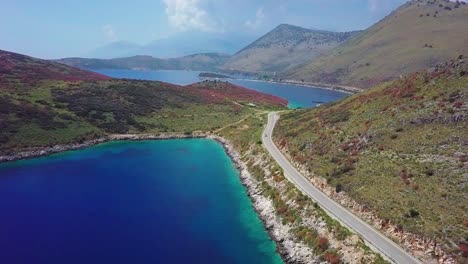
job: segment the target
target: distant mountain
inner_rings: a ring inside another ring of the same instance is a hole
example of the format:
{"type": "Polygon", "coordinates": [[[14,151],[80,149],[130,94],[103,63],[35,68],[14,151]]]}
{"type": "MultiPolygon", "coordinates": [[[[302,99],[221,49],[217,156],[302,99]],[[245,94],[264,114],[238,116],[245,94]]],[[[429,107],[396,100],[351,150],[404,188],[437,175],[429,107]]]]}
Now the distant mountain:
{"type": "Polygon", "coordinates": [[[57,60],[57,62],[81,68],[92,69],[133,69],[156,70],[197,70],[204,71],[216,70],[221,65],[225,63],[229,57],[229,55],[213,53],[206,53],[202,54],[195,54],[179,58],[167,59],[161,59],[148,56],[136,56],[123,58],[109,59],[98,59],[76,58],[66,58],[57,60]]]}
{"type": "Polygon", "coordinates": [[[187,56],[192,54],[205,53],[214,53],[233,54],[240,49],[249,43],[252,39],[248,34],[230,34],[212,33],[190,32],[176,35],[166,38],[156,40],[144,45],[140,45],[129,42],[118,41],[99,48],[85,55],[86,57],[106,59],[129,57],[139,55],[146,55],[161,58],[173,58],[187,56]]]}
{"type": "Polygon", "coordinates": [[[138,51],[138,50],[142,48],[143,47],[135,43],[123,41],[117,41],[104,46],[100,47],[93,51],[85,55],[88,57],[97,58],[102,58],[107,59],[120,57],[127,56],[136,55],[138,51]]]}
{"type": "Polygon", "coordinates": [[[330,54],[309,62],[307,65],[290,70],[280,76],[281,78],[326,83],[357,86],[366,88],[382,81],[390,80],[414,71],[433,66],[462,54],[468,54],[468,4],[461,2],[453,2],[438,0],[432,1],[411,1],[403,5],[388,16],[368,29],[358,37],[352,39],[333,50],[330,54]]]}
{"type": "Polygon", "coordinates": [[[316,30],[312,30],[286,24],[282,24],[235,54],[230,59],[223,67],[224,70],[247,72],[276,72],[283,71],[310,61],[327,52],[350,38],[358,34],[358,32],[335,32],[316,30]]]}
{"type": "Polygon", "coordinates": [[[203,53],[214,53],[233,54],[240,49],[249,43],[251,40],[248,36],[232,34],[228,35],[221,34],[201,33],[192,33],[186,32],[186,33],[173,36],[169,38],[156,40],[144,46],[138,50],[138,54],[149,55],[160,58],[173,58],[185,56],[192,54],[203,53]]]}

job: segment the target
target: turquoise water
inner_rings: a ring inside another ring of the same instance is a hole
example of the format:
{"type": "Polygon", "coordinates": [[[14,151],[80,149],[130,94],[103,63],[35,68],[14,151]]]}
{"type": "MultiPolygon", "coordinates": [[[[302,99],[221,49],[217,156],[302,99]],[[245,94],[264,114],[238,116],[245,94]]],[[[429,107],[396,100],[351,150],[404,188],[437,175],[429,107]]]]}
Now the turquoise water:
{"type": "MultiPolygon", "coordinates": [[[[321,104],[338,100],[348,96],[349,94],[327,89],[323,89],[316,87],[307,87],[295,85],[274,83],[248,80],[232,79],[228,79],[229,82],[254,90],[277,96],[288,100],[290,108],[307,108],[314,107],[321,104]]],[[[202,80],[198,76],[200,72],[196,71],[185,71],[165,70],[153,71],[131,70],[107,70],[94,70],[100,73],[116,78],[123,78],[161,81],[181,85],[186,85],[201,81],[202,80]]]]}
{"type": "Polygon", "coordinates": [[[174,140],[127,142],[111,142],[81,150],[68,152],[35,159],[0,164],[0,254],[2,263],[208,263],[282,263],[275,247],[254,210],[231,161],[220,144],[208,139],[174,140]]]}

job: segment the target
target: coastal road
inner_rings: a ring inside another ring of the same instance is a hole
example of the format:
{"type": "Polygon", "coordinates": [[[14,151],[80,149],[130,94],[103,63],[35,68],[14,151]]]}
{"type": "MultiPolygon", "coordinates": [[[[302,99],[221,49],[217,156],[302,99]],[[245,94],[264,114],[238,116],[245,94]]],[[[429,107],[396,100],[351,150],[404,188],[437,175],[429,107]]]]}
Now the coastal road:
{"type": "Polygon", "coordinates": [[[279,117],[278,112],[271,112],[268,116],[268,123],[262,135],[262,140],[265,147],[274,159],[282,168],[286,177],[290,181],[313,199],[332,216],[362,237],[366,242],[379,251],[389,259],[395,263],[402,264],[419,264],[420,262],[392,241],[371,226],[327,196],[317,188],[293,166],[279,150],[272,140],[272,136],[275,125],[279,117]]]}

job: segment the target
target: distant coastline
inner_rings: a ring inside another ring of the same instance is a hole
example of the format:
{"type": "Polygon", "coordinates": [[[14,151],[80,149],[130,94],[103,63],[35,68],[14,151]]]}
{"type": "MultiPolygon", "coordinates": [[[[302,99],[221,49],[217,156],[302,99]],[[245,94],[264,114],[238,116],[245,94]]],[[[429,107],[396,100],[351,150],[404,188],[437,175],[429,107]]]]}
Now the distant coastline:
{"type": "Polygon", "coordinates": [[[284,80],[280,81],[274,80],[249,79],[237,78],[239,80],[251,81],[255,81],[269,83],[283,84],[287,84],[312,88],[317,88],[321,89],[337,91],[352,94],[358,93],[365,90],[357,87],[329,84],[321,83],[316,83],[304,82],[292,80],[284,80]]]}
{"type": "Polygon", "coordinates": [[[255,82],[259,82],[281,84],[287,84],[291,85],[298,86],[323,89],[337,91],[345,93],[352,94],[358,93],[364,90],[364,89],[358,87],[339,85],[334,84],[318,83],[306,82],[291,80],[265,80],[253,78],[238,76],[240,77],[231,76],[217,73],[205,72],[201,72],[198,76],[203,79],[224,79],[229,80],[229,79],[255,82]]]}
{"type": "Polygon", "coordinates": [[[232,77],[230,76],[216,73],[208,72],[201,72],[198,76],[201,78],[209,78],[226,79],[232,79],[232,77]]]}

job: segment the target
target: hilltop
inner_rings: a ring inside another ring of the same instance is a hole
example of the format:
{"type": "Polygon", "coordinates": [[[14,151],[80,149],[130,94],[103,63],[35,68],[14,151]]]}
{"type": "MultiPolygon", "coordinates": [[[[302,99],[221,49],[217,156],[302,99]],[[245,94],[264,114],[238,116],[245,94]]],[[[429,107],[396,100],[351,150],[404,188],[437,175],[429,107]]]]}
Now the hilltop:
{"type": "Polygon", "coordinates": [[[154,81],[120,80],[49,61],[37,59],[5,51],[0,51],[0,153],[14,152],[23,149],[75,142],[111,134],[134,133],[160,133],[167,132],[190,133],[197,131],[208,132],[235,122],[253,112],[263,109],[281,109],[286,107],[287,101],[283,99],[219,81],[200,83],[185,87],[154,81]]]}
{"type": "Polygon", "coordinates": [[[308,82],[348,85],[367,88],[383,81],[388,81],[418,70],[434,66],[439,63],[447,61],[460,55],[468,55],[468,5],[463,2],[452,2],[440,0],[429,1],[415,0],[405,4],[355,38],[353,38],[336,48],[328,54],[310,62],[306,65],[295,68],[281,74],[280,77],[284,79],[302,80],[308,82]]]}
{"type": "Polygon", "coordinates": [[[111,78],[104,75],[80,69],[69,67],[58,63],[42,60],[27,56],[11,52],[0,50],[0,88],[6,86],[17,85],[17,82],[32,84],[45,80],[81,81],[90,81],[107,80],[111,78]]]}
{"type": "Polygon", "coordinates": [[[144,56],[142,55],[122,58],[110,59],[99,59],[77,58],[64,58],[55,61],[57,62],[71,66],[88,69],[128,69],[151,70],[216,70],[221,65],[225,63],[228,59],[230,55],[214,53],[204,53],[200,54],[196,54],[177,58],[165,59],[155,58],[151,56],[144,56]]]}
{"type": "MultiPolygon", "coordinates": [[[[448,253],[460,258],[460,251],[466,250],[468,232],[466,216],[468,156],[467,138],[468,116],[468,67],[461,56],[455,61],[437,66],[434,70],[417,72],[395,81],[383,84],[335,103],[327,104],[312,110],[295,110],[282,115],[276,128],[274,138],[286,154],[316,182],[324,179],[322,184],[332,187],[331,195],[342,201],[348,196],[358,203],[363,212],[373,212],[381,219],[380,224],[384,230],[391,224],[398,230],[404,230],[424,237],[424,242],[433,239],[448,253]]],[[[427,247],[427,256],[435,257],[438,253],[427,247]]],[[[353,208],[360,208],[351,204],[346,204],[353,208]]]]}
{"type": "Polygon", "coordinates": [[[310,61],[316,58],[342,43],[353,36],[357,35],[360,32],[335,32],[316,30],[312,30],[286,24],[282,24],[235,54],[222,66],[224,70],[255,73],[270,72],[278,72],[310,61]]]}

